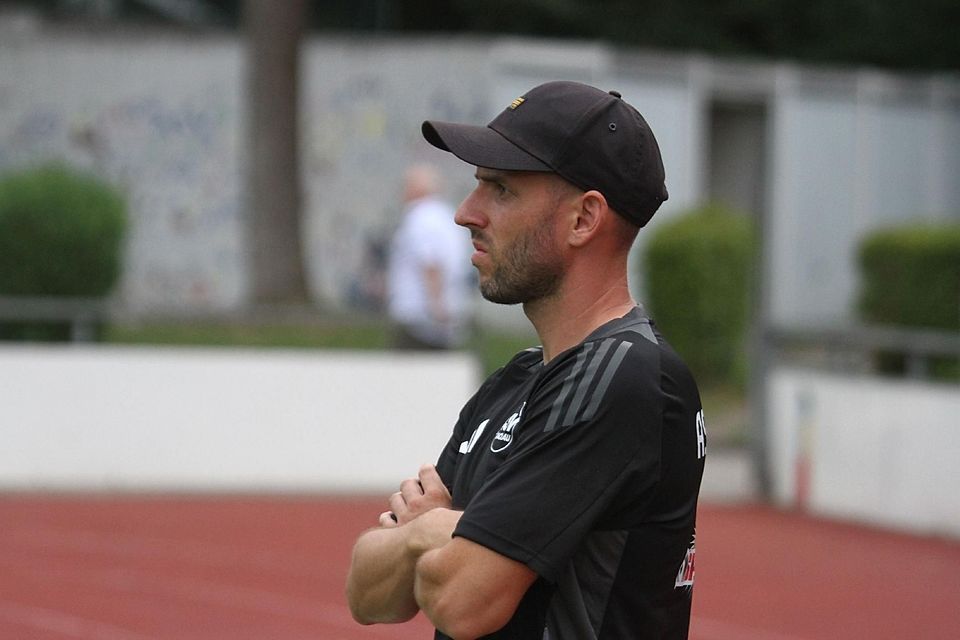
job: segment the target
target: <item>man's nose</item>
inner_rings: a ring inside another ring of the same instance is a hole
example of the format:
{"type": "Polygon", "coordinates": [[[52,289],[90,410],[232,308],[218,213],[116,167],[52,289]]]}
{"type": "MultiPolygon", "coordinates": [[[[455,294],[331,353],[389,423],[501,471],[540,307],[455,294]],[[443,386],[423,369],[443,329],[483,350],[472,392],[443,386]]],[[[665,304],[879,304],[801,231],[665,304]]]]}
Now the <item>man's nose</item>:
{"type": "Polygon", "coordinates": [[[466,227],[481,227],[485,225],[486,219],[482,214],[475,197],[476,192],[473,192],[461,203],[456,212],[454,220],[458,225],[466,227]]]}

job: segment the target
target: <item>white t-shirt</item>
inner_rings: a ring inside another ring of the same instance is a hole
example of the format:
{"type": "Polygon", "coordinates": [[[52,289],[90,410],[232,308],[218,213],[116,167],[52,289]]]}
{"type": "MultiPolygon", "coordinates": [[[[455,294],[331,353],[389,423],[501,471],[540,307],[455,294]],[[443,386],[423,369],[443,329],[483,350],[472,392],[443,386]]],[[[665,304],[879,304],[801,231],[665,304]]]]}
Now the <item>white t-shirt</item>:
{"type": "Polygon", "coordinates": [[[398,229],[392,238],[387,274],[387,293],[388,311],[391,319],[403,325],[419,339],[438,344],[455,344],[462,339],[468,310],[471,275],[469,232],[454,223],[454,209],[436,197],[429,196],[410,203],[398,229]],[[443,275],[443,303],[451,322],[444,325],[436,323],[430,311],[429,296],[423,274],[424,269],[430,266],[440,267],[443,275]]]}

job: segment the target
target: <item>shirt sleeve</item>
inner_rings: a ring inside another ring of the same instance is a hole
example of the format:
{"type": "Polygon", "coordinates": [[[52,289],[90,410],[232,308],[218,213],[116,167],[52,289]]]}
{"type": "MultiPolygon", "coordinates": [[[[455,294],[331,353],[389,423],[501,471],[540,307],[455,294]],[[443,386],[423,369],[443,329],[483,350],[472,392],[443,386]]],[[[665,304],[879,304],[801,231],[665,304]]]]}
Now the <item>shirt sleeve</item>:
{"type": "Polygon", "coordinates": [[[553,368],[535,389],[513,434],[516,440],[500,466],[492,473],[466,509],[454,533],[528,565],[547,580],[554,581],[589,531],[628,528],[625,513],[634,518],[650,500],[660,474],[661,402],[657,348],[611,338],[600,343],[586,343],[574,354],[566,355],[564,365],[553,368]]]}
{"type": "MultiPolygon", "coordinates": [[[[457,462],[459,458],[460,443],[464,440],[468,424],[479,399],[490,384],[489,378],[463,407],[460,412],[452,433],[446,445],[442,450],[436,464],[437,471],[448,490],[452,493],[457,462]]],[[[493,379],[501,373],[502,369],[494,373],[491,379],[493,379]]]]}

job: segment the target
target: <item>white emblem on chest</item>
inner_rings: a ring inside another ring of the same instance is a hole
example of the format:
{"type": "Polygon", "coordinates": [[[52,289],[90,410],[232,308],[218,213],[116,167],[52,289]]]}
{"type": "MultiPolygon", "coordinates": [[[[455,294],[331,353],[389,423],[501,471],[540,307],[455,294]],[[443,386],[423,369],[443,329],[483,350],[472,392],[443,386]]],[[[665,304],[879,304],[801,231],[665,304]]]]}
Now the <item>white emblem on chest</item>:
{"type": "Polygon", "coordinates": [[[462,442],[459,447],[459,453],[464,454],[470,453],[489,422],[489,418],[480,423],[471,436],[469,440],[462,442]]]}
{"type": "Polygon", "coordinates": [[[501,452],[509,446],[513,440],[514,430],[520,421],[525,404],[525,401],[518,411],[510,416],[501,426],[491,441],[490,450],[495,453],[501,452]]]}

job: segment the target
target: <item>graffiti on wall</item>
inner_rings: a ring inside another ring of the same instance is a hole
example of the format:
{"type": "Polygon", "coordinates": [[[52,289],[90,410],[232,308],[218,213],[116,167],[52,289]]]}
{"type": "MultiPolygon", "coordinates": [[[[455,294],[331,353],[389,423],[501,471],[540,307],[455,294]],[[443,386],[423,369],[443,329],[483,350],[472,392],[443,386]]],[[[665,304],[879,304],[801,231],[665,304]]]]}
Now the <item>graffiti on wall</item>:
{"type": "Polygon", "coordinates": [[[224,91],[211,91],[174,99],[155,91],[131,92],[129,87],[117,86],[95,95],[76,95],[69,100],[51,101],[39,91],[39,99],[19,101],[20,109],[7,108],[0,122],[0,171],[12,171],[47,162],[64,162],[96,174],[120,188],[126,195],[130,219],[124,272],[118,295],[132,307],[203,307],[231,305],[241,293],[240,193],[237,172],[236,106],[224,98],[224,91]]]}

